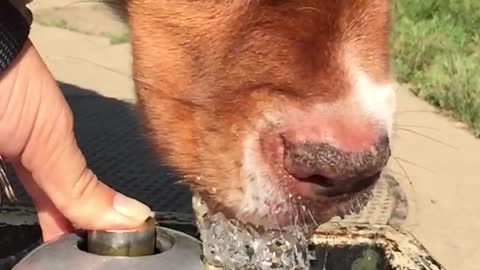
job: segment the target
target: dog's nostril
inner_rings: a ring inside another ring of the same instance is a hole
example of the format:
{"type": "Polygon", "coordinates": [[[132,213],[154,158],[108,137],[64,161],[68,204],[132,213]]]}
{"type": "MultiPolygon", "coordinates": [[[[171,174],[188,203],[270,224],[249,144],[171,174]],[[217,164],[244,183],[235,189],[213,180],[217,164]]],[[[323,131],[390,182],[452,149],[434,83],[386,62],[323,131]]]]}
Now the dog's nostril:
{"type": "Polygon", "coordinates": [[[390,150],[388,137],[382,137],[366,151],[358,153],[345,152],[330,145],[325,143],[316,144],[308,143],[294,144],[284,139],[285,156],[284,157],[284,166],[287,172],[299,181],[304,181],[316,184],[326,188],[339,188],[347,186],[351,189],[355,189],[359,186],[365,185],[367,179],[372,178],[380,172],[386,165],[390,156],[390,150]]]}

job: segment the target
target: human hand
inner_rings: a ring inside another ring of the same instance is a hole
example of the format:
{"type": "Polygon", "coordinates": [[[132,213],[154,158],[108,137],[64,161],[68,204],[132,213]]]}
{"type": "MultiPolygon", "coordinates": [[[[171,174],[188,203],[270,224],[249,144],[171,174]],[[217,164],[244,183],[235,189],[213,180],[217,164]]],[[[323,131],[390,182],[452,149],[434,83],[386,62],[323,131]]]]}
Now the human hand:
{"type": "Polygon", "coordinates": [[[22,52],[8,69],[0,75],[0,155],[6,158],[13,166],[26,191],[30,195],[37,211],[44,242],[77,228],[86,229],[112,229],[131,228],[139,225],[151,215],[151,210],[146,206],[113,190],[101,182],[87,166],[86,161],[77,144],[73,131],[73,115],[68,105],[55,81],[32,44],[27,42],[22,52]]]}

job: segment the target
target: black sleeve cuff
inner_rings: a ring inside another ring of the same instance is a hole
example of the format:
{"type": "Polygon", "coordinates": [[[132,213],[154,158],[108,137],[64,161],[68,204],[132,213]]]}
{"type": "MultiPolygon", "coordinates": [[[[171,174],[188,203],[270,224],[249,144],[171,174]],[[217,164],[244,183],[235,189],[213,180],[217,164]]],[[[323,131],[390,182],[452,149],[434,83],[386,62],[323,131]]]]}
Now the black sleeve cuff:
{"type": "Polygon", "coordinates": [[[11,62],[13,62],[22,49],[28,38],[30,30],[30,25],[21,13],[11,4],[9,0],[0,0],[0,73],[7,69],[11,62]]]}

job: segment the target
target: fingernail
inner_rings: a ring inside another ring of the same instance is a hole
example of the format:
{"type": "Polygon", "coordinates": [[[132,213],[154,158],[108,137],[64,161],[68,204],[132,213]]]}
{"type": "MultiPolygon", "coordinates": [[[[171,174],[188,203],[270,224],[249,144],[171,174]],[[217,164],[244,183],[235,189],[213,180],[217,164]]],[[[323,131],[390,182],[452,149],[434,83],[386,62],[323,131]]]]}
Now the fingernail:
{"type": "Polygon", "coordinates": [[[148,217],[152,217],[153,213],[149,207],[138,201],[119,193],[118,192],[114,199],[114,208],[121,214],[133,219],[140,221],[145,221],[148,217]]]}

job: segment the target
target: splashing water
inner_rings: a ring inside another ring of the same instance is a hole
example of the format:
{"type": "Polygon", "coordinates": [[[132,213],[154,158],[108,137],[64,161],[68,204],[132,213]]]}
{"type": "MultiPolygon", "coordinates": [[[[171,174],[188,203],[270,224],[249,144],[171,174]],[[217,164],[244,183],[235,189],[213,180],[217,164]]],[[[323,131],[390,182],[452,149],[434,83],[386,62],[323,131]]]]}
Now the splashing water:
{"type": "Polygon", "coordinates": [[[281,230],[272,230],[260,231],[256,227],[240,223],[239,221],[227,219],[222,213],[210,214],[206,203],[196,194],[193,199],[193,207],[196,213],[197,224],[203,244],[204,262],[212,266],[227,269],[250,269],[267,270],[271,269],[280,270],[302,270],[310,268],[310,261],[313,257],[308,248],[309,242],[309,233],[304,226],[296,225],[292,225],[281,230]]]}

